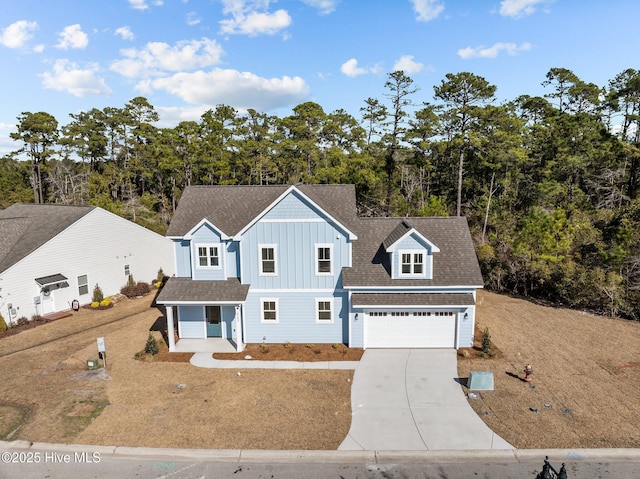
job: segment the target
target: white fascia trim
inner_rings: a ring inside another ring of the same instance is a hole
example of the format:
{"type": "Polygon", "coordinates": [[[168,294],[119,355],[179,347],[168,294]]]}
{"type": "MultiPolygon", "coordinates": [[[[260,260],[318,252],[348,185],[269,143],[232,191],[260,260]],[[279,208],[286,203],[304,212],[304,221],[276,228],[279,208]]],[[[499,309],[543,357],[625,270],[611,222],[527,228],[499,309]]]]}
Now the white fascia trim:
{"type": "Polygon", "coordinates": [[[384,291],[404,290],[419,291],[426,293],[451,292],[465,294],[471,294],[473,289],[482,289],[483,286],[468,285],[460,286],[462,285],[440,286],[404,286],[401,285],[397,286],[344,286],[344,290],[363,291],[373,293],[384,291]]]}
{"type": "Polygon", "coordinates": [[[449,305],[395,305],[391,304],[387,305],[359,305],[353,307],[355,307],[367,310],[380,310],[391,309],[414,310],[446,309],[448,310],[455,309],[466,309],[474,305],[463,305],[459,304],[449,305]]]}
{"type": "Polygon", "coordinates": [[[235,235],[234,239],[239,240],[244,233],[256,223],[259,221],[272,209],[287,196],[292,192],[295,191],[311,204],[315,206],[325,217],[338,226],[348,235],[349,239],[353,240],[358,239],[356,235],[329,214],[312,200],[293,185],[292,185],[274,201],[268,206],[250,222],[240,231],[235,235]]]}
{"type": "Polygon", "coordinates": [[[228,240],[232,238],[226,234],[221,230],[204,217],[203,219],[184,235],[183,239],[187,240],[191,240],[194,233],[204,225],[209,226],[221,235],[221,240],[228,240]]]}
{"type": "Polygon", "coordinates": [[[387,252],[391,252],[395,251],[396,245],[407,237],[415,233],[424,243],[428,245],[432,253],[440,252],[439,248],[418,231],[414,228],[412,228],[408,231],[400,238],[392,244],[386,249],[387,252]]]}
{"type": "Polygon", "coordinates": [[[326,288],[322,289],[265,289],[251,288],[249,293],[258,293],[256,292],[265,293],[323,293],[344,292],[343,290],[335,289],[330,289],[326,288]]]}
{"type": "Polygon", "coordinates": [[[157,304],[172,305],[178,306],[183,305],[194,305],[198,306],[203,305],[201,306],[214,305],[244,305],[246,301],[157,301],[157,304]]]}

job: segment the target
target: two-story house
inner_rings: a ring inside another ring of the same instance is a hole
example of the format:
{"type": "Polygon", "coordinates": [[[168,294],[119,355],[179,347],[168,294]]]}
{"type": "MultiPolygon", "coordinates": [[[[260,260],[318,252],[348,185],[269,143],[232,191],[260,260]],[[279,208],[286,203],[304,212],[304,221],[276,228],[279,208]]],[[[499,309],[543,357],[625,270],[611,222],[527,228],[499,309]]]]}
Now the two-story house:
{"type": "MultiPolygon", "coordinates": [[[[156,301],[166,306],[169,332],[177,325],[179,338],[227,337],[241,351],[246,343],[344,343],[351,347],[375,348],[430,347],[454,348],[471,346],[473,342],[476,289],[484,286],[466,220],[458,217],[418,218],[359,218],[356,213],[355,188],[351,185],[297,185],[292,186],[195,186],[185,190],[167,233],[174,243],[176,277],[169,279],[156,301]]],[[[169,350],[175,350],[173,335],[169,334],[169,350]]]]}

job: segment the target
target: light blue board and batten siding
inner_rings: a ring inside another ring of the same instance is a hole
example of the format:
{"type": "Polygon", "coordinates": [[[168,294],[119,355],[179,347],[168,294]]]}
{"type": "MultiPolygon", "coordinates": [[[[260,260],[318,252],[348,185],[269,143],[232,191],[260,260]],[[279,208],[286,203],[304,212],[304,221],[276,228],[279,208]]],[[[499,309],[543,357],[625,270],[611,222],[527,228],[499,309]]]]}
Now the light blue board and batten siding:
{"type": "MultiPolygon", "coordinates": [[[[179,333],[180,338],[201,339],[206,337],[206,323],[204,306],[200,305],[178,305],[179,333]]],[[[223,338],[232,339],[234,334],[234,329],[236,328],[235,313],[235,306],[225,305],[221,307],[221,320],[223,324],[222,330],[223,338]]]]}
{"type": "Polygon", "coordinates": [[[276,294],[258,291],[249,293],[245,307],[245,343],[284,343],[288,341],[295,343],[346,343],[348,339],[348,323],[345,319],[348,313],[348,304],[346,292],[289,292],[276,294]],[[333,323],[316,323],[316,299],[333,298],[333,323]],[[262,323],[261,318],[261,300],[277,298],[278,304],[278,323],[262,323]]]}
{"type": "Polygon", "coordinates": [[[394,251],[391,255],[392,267],[392,278],[396,279],[401,277],[399,274],[403,250],[410,250],[414,252],[418,250],[424,250],[425,256],[425,263],[426,279],[432,279],[433,253],[428,245],[421,241],[412,234],[404,238],[396,244],[394,246],[394,251]]]}

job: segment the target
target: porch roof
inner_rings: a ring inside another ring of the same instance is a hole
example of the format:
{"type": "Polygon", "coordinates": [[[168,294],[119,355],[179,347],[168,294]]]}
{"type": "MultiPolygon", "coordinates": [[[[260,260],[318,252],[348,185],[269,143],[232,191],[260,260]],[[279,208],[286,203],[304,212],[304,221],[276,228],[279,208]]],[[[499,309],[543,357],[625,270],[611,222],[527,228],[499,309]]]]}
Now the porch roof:
{"type": "Polygon", "coordinates": [[[469,293],[354,293],[352,296],[352,305],[360,307],[408,307],[431,306],[467,306],[475,304],[473,294],[469,293]]]}
{"type": "Polygon", "coordinates": [[[225,280],[194,280],[190,278],[172,277],[166,283],[156,299],[156,303],[168,305],[177,304],[218,304],[222,303],[231,304],[241,303],[245,301],[249,289],[249,285],[244,285],[236,278],[225,280]]]}

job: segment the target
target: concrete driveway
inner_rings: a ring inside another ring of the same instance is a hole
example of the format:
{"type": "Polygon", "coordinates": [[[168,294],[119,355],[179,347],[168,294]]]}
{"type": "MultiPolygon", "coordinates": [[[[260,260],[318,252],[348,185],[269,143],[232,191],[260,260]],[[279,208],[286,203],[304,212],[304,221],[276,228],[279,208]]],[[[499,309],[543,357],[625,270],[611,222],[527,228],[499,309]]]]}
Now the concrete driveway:
{"type": "Polygon", "coordinates": [[[458,450],[481,449],[512,449],[514,448],[486,426],[469,405],[458,381],[456,353],[455,349],[367,349],[355,371],[352,389],[352,422],[350,431],[338,450],[458,450]]]}

